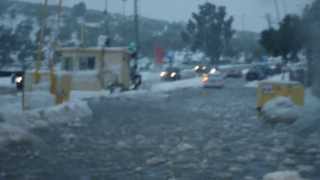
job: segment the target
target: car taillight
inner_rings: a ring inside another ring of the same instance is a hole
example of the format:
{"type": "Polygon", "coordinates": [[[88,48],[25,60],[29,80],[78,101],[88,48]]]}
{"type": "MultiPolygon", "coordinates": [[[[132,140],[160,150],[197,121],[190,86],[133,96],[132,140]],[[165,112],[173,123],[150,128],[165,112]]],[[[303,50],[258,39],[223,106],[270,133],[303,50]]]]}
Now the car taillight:
{"type": "Polygon", "coordinates": [[[208,83],[209,78],[206,76],[202,78],[202,82],[206,84],[208,83]]]}

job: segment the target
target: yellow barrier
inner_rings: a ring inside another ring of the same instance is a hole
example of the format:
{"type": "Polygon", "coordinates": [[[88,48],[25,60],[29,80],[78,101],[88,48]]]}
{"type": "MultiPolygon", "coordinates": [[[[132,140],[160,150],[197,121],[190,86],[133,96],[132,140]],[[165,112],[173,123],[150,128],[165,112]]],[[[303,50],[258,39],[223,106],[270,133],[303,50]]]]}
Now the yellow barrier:
{"type": "Polygon", "coordinates": [[[257,108],[260,109],[269,101],[274,98],[280,96],[290,97],[293,102],[297,105],[299,106],[303,106],[304,104],[304,86],[301,84],[297,82],[287,82],[267,81],[262,81],[259,85],[257,91],[257,108]]]}
{"type": "Polygon", "coordinates": [[[69,75],[63,75],[60,79],[59,77],[59,81],[56,92],[56,104],[62,104],[64,102],[68,101],[70,99],[71,87],[71,76],[69,75]]]}

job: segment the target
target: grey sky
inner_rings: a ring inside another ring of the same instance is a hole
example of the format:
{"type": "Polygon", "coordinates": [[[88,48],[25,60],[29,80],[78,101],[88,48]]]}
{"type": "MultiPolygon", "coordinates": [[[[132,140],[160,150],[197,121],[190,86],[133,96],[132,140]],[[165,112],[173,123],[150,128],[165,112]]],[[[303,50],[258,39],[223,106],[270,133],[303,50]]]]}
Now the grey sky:
{"type": "MultiPolygon", "coordinates": [[[[208,1],[219,5],[223,5],[227,6],[227,11],[235,17],[234,27],[237,29],[241,29],[250,30],[258,32],[267,27],[267,22],[265,17],[266,13],[270,13],[274,21],[276,21],[276,12],[274,2],[274,0],[140,0],[140,12],[143,16],[158,19],[162,19],[172,21],[187,21],[192,12],[196,11],[199,4],[208,1]]],[[[278,0],[279,4],[280,13],[282,16],[286,13],[301,13],[305,5],[313,0],[278,0]]],[[[112,12],[122,13],[124,8],[122,0],[109,0],[109,10],[112,12]]],[[[84,0],[89,8],[98,9],[102,10],[105,6],[105,0],[84,0]]],[[[132,14],[133,0],[127,0],[126,11],[126,15],[132,14]]],[[[80,1],[82,0],[64,0],[64,3],[69,6],[80,1]]],[[[43,2],[43,0],[26,0],[24,1],[43,2]]],[[[48,0],[53,3],[57,3],[58,0],[48,0]]]]}

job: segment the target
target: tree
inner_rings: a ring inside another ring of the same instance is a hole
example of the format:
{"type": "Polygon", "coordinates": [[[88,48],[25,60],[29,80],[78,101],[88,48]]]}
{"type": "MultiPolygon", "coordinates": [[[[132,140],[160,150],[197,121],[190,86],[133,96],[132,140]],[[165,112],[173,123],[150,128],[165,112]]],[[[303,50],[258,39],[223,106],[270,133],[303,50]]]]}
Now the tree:
{"type": "Polygon", "coordinates": [[[13,49],[16,49],[16,44],[15,40],[16,40],[14,36],[11,32],[12,32],[12,29],[6,28],[2,26],[0,28],[0,63],[0,67],[11,63],[13,62],[13,60],[11,56],[11,51],[12,53],[13,49]]]}
{"type": "Polygon", "coordinates": [[[86,4],[84,2],[80,2],[80,3],[74,5],[72,9],[72,14],[76,17],[84,16],[87,10],[86,4]]]}
{"type": "Polygon", "coordinates": [[[304,42],[305,38],[303,34],[302,27],[302,22],[299,16],[295,15],[287,15],[282,21],[278,30],[271,28],[262,32],[260,42],[262,46],[266,49],[268,53],[274,56],[282,56],[285,61],[286,62],[290,60],[295,61],[293,60],[298,60],[298,55],[297,57],[298,52],[302,49],[304,42]]]}
{"type": "Polygon", "coordinates": [[[267,53],[271,54],[273,56],[279,56],[281,54],[280,51],[279,43],[280,39],[278,31],[272,28],[265,30],[261,33],[260,44],[266,49],[267,53]]]}
{"type": "Polygon", "coordinates": [[[18,60],[20,64],[26,64],[31,62],[26,62],[27,60],[32,58],[36,49],[36,45],[30,38],[30,36],[25,36],[31,34],[32,30],[32,20],[28,19],[20,23],[17,28],[15,35],[17,46],[17,48],[18,60]]]}
{"type": "Polygon", "coordinates": [[[221,56],[225,51],[226,53],[226,48],[229,47],[229,43],[235,31],[232,29],[233,17],[227,17],[226,8],[223,6],[218,7],[211,3],[208,2],[199,6],[199,13],[193,13],[191,18],[188,23],[186,30],[182,34],[182,39],[186,41],[190,46],[191,50],[200,50],[204,52],[210,59],[212,65],[218,63],[221,56]]]}

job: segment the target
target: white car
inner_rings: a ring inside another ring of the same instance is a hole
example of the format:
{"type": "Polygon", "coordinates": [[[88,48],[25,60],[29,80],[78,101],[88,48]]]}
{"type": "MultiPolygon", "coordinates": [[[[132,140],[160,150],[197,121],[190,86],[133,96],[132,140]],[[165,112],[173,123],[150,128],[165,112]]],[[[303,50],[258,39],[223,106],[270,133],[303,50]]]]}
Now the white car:
{"type": "Polygon", "coordinates": [[[223,88],[224,86],[224,81],[225,77],[222,73],[218,72],[214,72],[216,73],[207,74],[203,75],[202,79],[203,87],[208,88],[223,88]]]}

